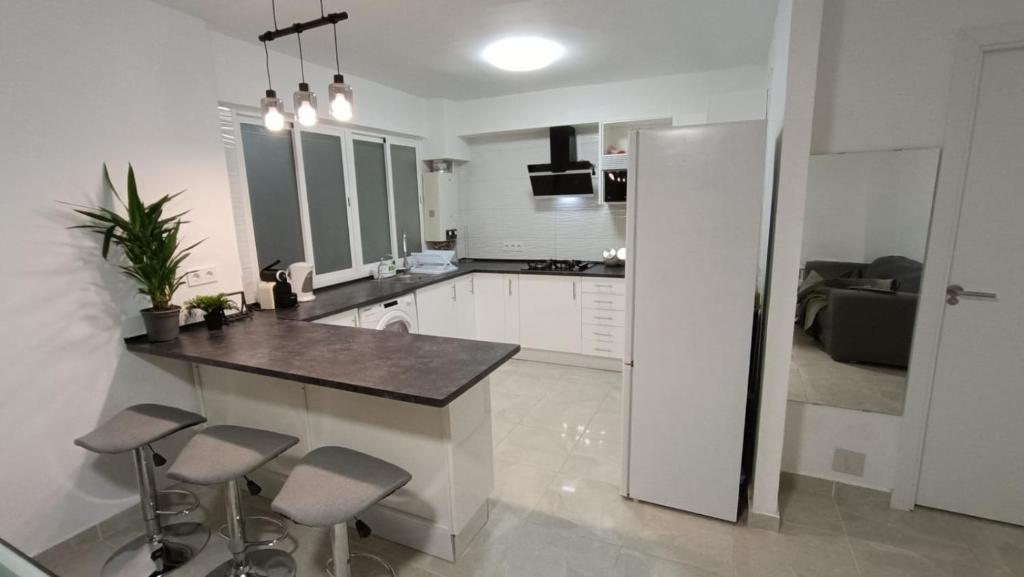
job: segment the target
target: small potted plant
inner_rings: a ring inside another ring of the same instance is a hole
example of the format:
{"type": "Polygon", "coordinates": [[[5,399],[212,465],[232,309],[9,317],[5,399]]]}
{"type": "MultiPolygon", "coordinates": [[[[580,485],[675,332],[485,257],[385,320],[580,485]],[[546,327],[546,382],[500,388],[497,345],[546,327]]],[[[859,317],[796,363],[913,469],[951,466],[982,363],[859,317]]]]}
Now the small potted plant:
{"type": "Polygon", "coordinates": [[[167,204],[182,193],[166,195],[149,204],[143,203],[138,192],[133,167],[129,165],[127,180],[127,203],[123,200],[112,183],[106,165],[104,165],[104,179],[125,213],[124,217],[117,211],[99,207],[74,207],[74,211],[89,218],[91,223],[74,227],[93,231],[103,237],[101,253],[107,259],[112,244],[121,248],[128,264],[118,265],[122,272],[140,285],[138,292],[150,298],[151,307],[140,311],[150,340],[154,342],[173,340],[179,333],[181,307],[170,303],[176,290],[184,284],[186,273],[179,273],[180,267],[200,241],[184,248],[180,246],[179,232],[185,212],[165,217],[163,210],[167,204]]]}
{"type": "Polygon", "coordinates": [[[214,331],[222,329],[225,321],[225,311],[238,309],[237,304],[222,293],[214,295],[202,295],[194,297],[185,303],[187,311],[202,310],[205,314],[205,322],[209,330],[214,331]]]}

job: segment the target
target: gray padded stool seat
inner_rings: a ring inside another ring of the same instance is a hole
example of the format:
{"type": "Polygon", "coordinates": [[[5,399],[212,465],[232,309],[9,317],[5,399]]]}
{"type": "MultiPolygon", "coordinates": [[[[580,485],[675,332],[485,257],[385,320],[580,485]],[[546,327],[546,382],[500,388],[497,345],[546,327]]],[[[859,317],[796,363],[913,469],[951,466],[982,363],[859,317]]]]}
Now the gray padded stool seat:
{"type": "MultiPolygon", "coordinates": [[[[139,404],[127,408],[114,415],[91,432],[75,440],[75,444],[94,452],[104,454],[115,454],[132,451],[140,493],[140,505],[146,532],[130,541],[116,551],[105,563],[102,573],[104,577],[150,575],[154,577],[168,573],[188,562],[202,550],[209,538],[209,529],[198,523],[177,523],[163,526],[159,519],[158,494],[153,463],[161,464],[162,458],[155,454],[150,444],[184,429],[203,423],[207,420],[201,415],[173,407],[155,404],[139,404]]],[[[198,500],[189,491],[172,491],[190,496],[198,507],[198,500]]]]}
{"type": "MultiPolygon", "coordinates": [[[[333,562],[338,577],[349,576],[349,553],[346,523],[411,481],[411,474],[400,467],[372,456],[343,447],[329,446],[316,449],[307,454],[295,467],[271,505],[273,510],[305,526],[333,527],[333,562]]],[[[378,560],[394,575],[394,569],[385,561],[375,556],[360,554],[378,560]]]]}
{"type": "Polygon", "coordinates": [[[168,472],[169,478],[201,485],[226,484],[226,498],[228,546],[232,558],[213,569],[207,576],[212,577],[292,577],[295,573],[295,561],[289,553],[273,549],[249,550],[245,539],[245,519],[242,508],[239,480],[283,453],[299,441],[296,437],[265,430],[231,425],[209,426],[190,440],[168,472]]]}

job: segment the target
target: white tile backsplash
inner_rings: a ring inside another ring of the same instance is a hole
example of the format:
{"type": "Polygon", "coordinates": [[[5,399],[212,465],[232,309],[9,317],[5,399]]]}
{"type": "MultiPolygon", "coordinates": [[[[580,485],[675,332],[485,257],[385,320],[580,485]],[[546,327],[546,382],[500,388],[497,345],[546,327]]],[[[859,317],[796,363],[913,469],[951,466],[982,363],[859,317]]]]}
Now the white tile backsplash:
{"type": "MultiPolygon", "coordinates": [[[[476,258],[544,259],[549,258],[599,260],[604,249],[625,246],[625,207],[618,205],[600,205],[596,196],[585,198],[558,198],[538,199],[533,197],[526,166],[530,164],[541,164],[549,161],[549,143],[546,132],[514,136],[505,136],[471,143],[471,161],[458,168],[460,207],[460,256],[476,258]],[[507,252],[502,247],[507,241],[523,242],[522,252],[507,252]]],[[[597,134],[577,134],[578,157],[597,164],[599,147],[597,134]]]]}

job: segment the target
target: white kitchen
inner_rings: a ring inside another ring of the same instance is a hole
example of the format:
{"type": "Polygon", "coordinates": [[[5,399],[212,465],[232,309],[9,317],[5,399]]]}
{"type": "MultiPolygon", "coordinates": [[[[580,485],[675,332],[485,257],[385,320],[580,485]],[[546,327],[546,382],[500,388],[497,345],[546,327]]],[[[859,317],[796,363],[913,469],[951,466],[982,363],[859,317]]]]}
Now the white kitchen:
{"type": "MultiPolygon", "coordinates": [[[[445,0],[424,5],[389,1],[13,0],[0,21],[0,91],[7,95],[0,163],[8,179],[0,218],[18,280],[5,333],[0,456],[0,573],[21,576],[409,576],[876,575],[909,568],[931,574],[1018,575],[1024,540],[1005,482],[988,487],[989,499],[918,499],[940,447],[924,436],[932,392],[924,376],[937,323],[919,321],[908,363],[904,414],[836,413],[791,383],[805,349],[794,350],[793,320],[805,278],[801,235],[835,241],[824,223],[803,220],[820,187],[850,206],[872,202],[855,175],[842,185],[815,169],[815,155],[926,148],[934,155],[958,142],[949,132],[913,143],[879,137],[837,145],[849,83],[841,83],[870,33],[862,23],[895,20],[924,35],[925,0],[908,0],[904,13],[881,2],[862,15],[845,0],[698,1],[644,3],[445,0]]],[[[985,0],[986,8],[967,17],[946,5],[942,39],[928,54],[947,54],[959,29],[1024,19],[1021,10],[985,0]]],[[[944,252],[929,243],[917,318],[942,319],[937,300],[944,252]]],[[[947,162],[914,190],[924,200],[936,188],[930,234],[959,189],[942,189],[947,162]]],[[[994,279],[983,293],[959,287],[966,302],[1017,298],[994,279]]],[[[1016,38],[1013,26],[974,36],[983,54],[1016,38]]],[[[886,86],[906,86],[885,73],[898,59],[862,72],[886,86]]],[[[985,464],[997,480],[1013,476],[992,449],[985,464]]],[[[1000,438],[1021,432],[999,417],[987,434],[1000,438]]],[[[865,374],[891,370],[857,363],[865,374]]]]}

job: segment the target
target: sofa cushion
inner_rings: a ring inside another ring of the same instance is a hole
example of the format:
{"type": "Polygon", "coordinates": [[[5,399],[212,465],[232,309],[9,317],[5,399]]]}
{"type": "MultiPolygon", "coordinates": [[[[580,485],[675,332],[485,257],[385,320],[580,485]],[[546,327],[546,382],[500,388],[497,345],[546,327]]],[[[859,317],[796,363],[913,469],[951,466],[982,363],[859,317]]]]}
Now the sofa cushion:
{"type": "Polygon", "coordinates": [[[893,279],[893,290],[901,292],[919,293],[923,266],[920,262],[901,256],[887,256],[876,259],[865,268],[863,274],[864,278],[883,279],[893,279]]]}

